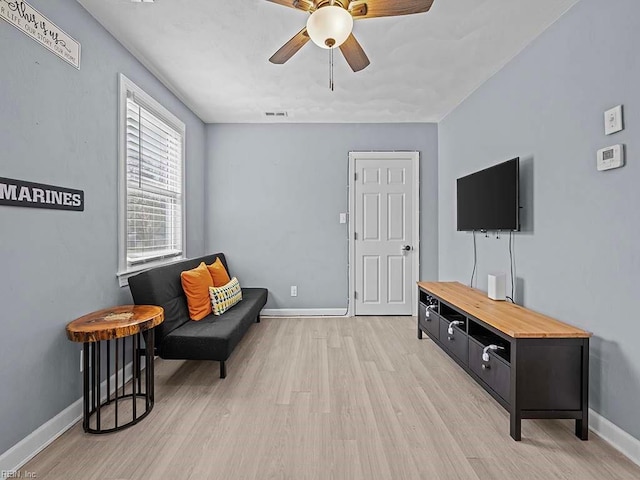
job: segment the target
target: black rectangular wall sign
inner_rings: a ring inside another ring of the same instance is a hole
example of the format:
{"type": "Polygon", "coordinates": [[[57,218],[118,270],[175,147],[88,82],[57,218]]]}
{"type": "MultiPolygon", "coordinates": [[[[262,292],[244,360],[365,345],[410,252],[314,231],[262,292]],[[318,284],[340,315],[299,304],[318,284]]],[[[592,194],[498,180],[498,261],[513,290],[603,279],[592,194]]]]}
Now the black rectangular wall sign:
{"type": "Polygon", "coordinates": [[[0,205],[66,210],[77,211],[84,211],[84,191],[49,185],[4,178],[0,177],[0,205]]]}

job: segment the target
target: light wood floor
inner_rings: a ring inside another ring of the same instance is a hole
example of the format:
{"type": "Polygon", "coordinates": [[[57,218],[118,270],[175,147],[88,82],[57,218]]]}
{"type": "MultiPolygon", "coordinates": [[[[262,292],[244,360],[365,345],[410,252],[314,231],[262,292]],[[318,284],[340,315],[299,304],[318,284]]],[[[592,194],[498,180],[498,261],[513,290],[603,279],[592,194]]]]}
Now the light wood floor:
{"type": "Polygon", "coordinates": [[[138,425],[113,435],[85,435],[79,423],[21,469],[35,473],[38,479],[228,479],[368,479],[640,479],[640,469],[593,434],[589,442],[581,442],[572,434],[572,422],[523,420],[522,443],[511,440],[507,413],[428,339],[416,339],[416,321],[408,317],[362,317],[354,318],[265,318],[249,331],[228,362],[228,378],[220,380],[217,362],[156,361],[156,404],[152,413],[138,425]]]}

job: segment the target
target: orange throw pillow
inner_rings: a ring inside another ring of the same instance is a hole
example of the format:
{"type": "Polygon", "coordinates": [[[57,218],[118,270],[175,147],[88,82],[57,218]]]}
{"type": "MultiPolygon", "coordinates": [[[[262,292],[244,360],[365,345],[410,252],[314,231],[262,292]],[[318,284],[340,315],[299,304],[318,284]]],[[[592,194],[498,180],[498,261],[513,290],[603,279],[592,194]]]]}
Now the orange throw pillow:
{"type": "Polygon", "coordinates": [[[193,320],[200,320],[212,313],[212,309],[209,294],[209,288],[214,286],[211,276],[207,267],[203,261],[199,266],[191,270],[181,272],[181,283],[186,296],[188,305],[190,318],[193,320]]]}
{"type": "Polygon", "coordinates": [[[217,258],[213,264],[207,266],[207,268],[213,281],[213,287],[221,287],[229,283],[231,279],[224,265],[219,258],[217,258]]]}

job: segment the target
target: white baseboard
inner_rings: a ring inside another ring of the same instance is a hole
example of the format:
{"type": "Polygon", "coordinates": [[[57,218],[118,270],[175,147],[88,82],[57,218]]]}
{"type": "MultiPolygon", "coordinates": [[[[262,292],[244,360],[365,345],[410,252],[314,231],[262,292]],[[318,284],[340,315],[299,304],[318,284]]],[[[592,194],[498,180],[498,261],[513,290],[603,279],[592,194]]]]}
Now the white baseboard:
{"type": "Polygon", "coordinates": [[[285,317],[312,316],[324,316],[329,317],[346,316],[346,308],[336,308],[334,309],[264,309],[260,312],[262,316],[285,317]]]}
{"type": "Polygon", "coordinates": [[[640,466],[640,441],[591,409],[589,409],[589,419],[590,429],[596,433],[604,440],[611,444],[614,448],[622,453],[635,463],[640,466]]]}
{"type": "MultiPolygon", "coordinates": [[[[16,472],[24,465],[60,436],[82,419],[83,413],[83,400],[80,398],[65,409],[1,455],[0,456],[0,473],[7,472],[16,472]]],[[[124,368],[125,384],[131,379],[132,367],[132,363],[130,363],[124,368]]],[[[107,383],[106,379],[101,384],[101,402],[107,399],[107,383]]],[[[115,392],[115,373],[110,380],[112,386],[111,393],[115,392]]],[[[144,370],[144,362],[142,366],[144,370]]]]}
{"type": "Polygon", "coordinates": [[[72,404],[53,418],[48,421],[0,456],[0,472],[15,472],[44,449],[57,438],[78,422],[82,417],[82,398],[72,404]]]}

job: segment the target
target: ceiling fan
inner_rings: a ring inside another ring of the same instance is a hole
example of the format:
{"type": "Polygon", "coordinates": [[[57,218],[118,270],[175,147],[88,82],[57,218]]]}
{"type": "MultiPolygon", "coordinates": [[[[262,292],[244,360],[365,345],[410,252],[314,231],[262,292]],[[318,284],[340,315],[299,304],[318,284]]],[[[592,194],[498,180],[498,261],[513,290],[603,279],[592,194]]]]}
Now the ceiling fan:
{"type": "Polygon", "coordinates": [[[310,13],[306,26],[274,54],[269,61],[275,64],[284,64],[310,40],[322,48],[329,49],[334,49],[339,47],[347,62],[354,72],[361,71],[371,63],[361,46],[352,33],[354,19],[396,16],[427,12],[435,0],[266,0],[282,5],[310,13]]]}

